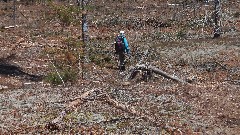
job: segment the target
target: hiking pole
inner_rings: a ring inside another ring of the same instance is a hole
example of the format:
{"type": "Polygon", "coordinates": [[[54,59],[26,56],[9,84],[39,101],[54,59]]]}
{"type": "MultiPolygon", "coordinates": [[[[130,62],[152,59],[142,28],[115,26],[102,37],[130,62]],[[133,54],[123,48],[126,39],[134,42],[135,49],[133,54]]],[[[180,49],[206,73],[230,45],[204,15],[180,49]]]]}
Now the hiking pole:
{"type": "Polygon", "coordinates": [[[111,48],[112,48],[110,52],[111,58],[115,61],[116,61],[118,65],[118,61],[117,54],[114,52],[116,52],[114,48],[115,42],[114,42],[112,43],[111,44],[111,48]],[[111,54],[112,54],[112,55],[111,56],[111,54]]]}

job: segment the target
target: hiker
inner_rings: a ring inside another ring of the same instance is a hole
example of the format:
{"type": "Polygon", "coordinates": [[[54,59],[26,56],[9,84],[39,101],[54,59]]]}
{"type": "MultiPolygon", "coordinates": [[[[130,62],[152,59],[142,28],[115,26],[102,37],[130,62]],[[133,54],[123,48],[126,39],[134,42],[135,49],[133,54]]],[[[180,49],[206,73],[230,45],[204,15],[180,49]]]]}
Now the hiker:
{"type": "Polygon", "coordinates": [[[121,72],[125,70],[125,54],[126,54],[130,55],[130,51],[129,47],[128,42],[124,34],[124,31],[120,31],[120,34],[116,37],[115,44],[115,52],[119,57],[119,69],[121,72]]]}

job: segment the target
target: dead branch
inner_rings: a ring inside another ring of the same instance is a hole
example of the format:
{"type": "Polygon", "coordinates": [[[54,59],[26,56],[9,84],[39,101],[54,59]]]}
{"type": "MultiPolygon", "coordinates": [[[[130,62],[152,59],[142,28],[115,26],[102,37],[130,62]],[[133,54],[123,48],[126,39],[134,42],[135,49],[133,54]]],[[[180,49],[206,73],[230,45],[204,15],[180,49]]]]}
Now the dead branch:
{"type": "Polygon", "coordinates": [[[120,103],[117,101],[111,98],[110,97],[107,93],[106,95],[106,102],[110,105],[114,106],[116,108],[126,112],[134,116],[139,117],[145,120],[148,120],[152,122],[156,121],[154,120],[155,119],[147,115],[140,112],[136,111],[134,107],[122,104],[123,103],[120,103]]]}
{"type": "Polygon", "coordinates": [[[15,26],[5,26],[4,28],[6,29],[15,28],[15,26]]]}
{"type": "Polygon", "coordinates": [[[239,84],[240,86],[240,80],[225,80],[234,84],[239,84]]]}
{"type": "Polygon", "coordinates": [[[48,125],[56,125],[54,126],[58,127],[57,124],[58,123],[61,121],[62,121],[62,120],[67,113],[68,112],[69,112],[75,107],[81,104],[83,99],[87,97],[90,93],[94,92],[96,89],[93,89],[85,92],[81,95],[75,98],[69,103],[68,104],[65,110],[62,111],[59,116],[51,121],[48,125]]]}
{"type": "Polygon", "coordinates": [[[156,119],[143,113],[139,112],[134,109],[134,107],[125,105],[111,98],[110,97],[107,93],[106,96],[105,101],[110,105],[114,106],[116,108],[126,112],[129,113],[135,117],[141,118],[141,119],[150,121],[153,124],[161,128],[165,129],[169,131],[175,131],[172,129],[173,128],[165,124],[160,123],[157,121],[156,120],[156,119]]]}
{"type": "Polygon", "coordinates": [[[133,79],[139,71],[139,70],[152,72],[160,75],[168,79],[170,79],[174,81],[182,83],[186,83],[186,82],[176,77],[172,76],[165,72],[153,66],[147,66],[144,64],[140,64],[142,65],[136,65],[134,69],[130,74],[130,77],[127,79],[133,79]]]}
{"type": "Polygon", "coordinates": [[[168,79],[170,79],[177,82],[186,83],[186,82],[176,77],[172,76],[161,70],[155,67],[151,66],[149,66],[150,70],[151,70],[155,73],[160,75],[168,79]]]}
{"type": "Polygon", "coordinates": [[[136,116],[139,115],[137,111],[132,107],[124,105],[125,104],[122,104],[115,100],[111,98],[110,97],[107,93],[106,96],[106,102],[110,105],[112,105],[118,109],[122,110],[136,116]]]}
{"type": "Polygon", "coordinates": [[[93,89],[88,91],[87,91],[81,95],[73,99],[72,99],[70,103],[68,103],[68,108],[70,108],[78,106],[80,103],[81,105],[82,100],[86,98],[89,94],[95,91],[97,89],[93,89]]]}

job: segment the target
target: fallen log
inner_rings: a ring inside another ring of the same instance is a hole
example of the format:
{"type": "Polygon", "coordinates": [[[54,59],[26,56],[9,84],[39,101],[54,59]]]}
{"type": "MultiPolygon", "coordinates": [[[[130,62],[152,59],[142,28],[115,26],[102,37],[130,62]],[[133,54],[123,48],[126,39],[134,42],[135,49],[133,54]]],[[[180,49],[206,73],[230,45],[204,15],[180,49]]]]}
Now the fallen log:
{"type": "Polygon", "coordinates": [[[95,89],[93,89],[85,92],[81,95],[71,100],[70,101],[65,109],[65,110],[62,111],[59,116],[54,119],[46,125],[46,128],[52,130],[52,129],[57,130],[59,126],[58,125],[57,123],[61,122],[68,112],[71,112],[72,109],[77,106],[81,104],[83,99],[84,99],[91,93],[97,90],[95,89]]]}
{"type": "Polygon", "coordinates": [[[155,73],[160,75],[168,79],[172,79],[171,80],[183,83],[187,83],[186,82],[176,77],[172,76],[161,70],[155,67],[150,66],[149,69],[150,67],[150,71],[151,70],[155,73]]]}
{"type": "Polygon", "coordinates": [[[186,83],[185,81],[171,75],[170,75],[167,73],[153,66],[147,66],[144,64],[140,64],[142,65],[136,65],[135,67],[130,74],[129,78],[128,79],[130,80],[134,78],[137,74],[138,73],[141,71],[145,71],[151,74],[152,72],[156,74],[160,75],[168,79],[170,79],[174,81],[182,83],[186,83]]]}

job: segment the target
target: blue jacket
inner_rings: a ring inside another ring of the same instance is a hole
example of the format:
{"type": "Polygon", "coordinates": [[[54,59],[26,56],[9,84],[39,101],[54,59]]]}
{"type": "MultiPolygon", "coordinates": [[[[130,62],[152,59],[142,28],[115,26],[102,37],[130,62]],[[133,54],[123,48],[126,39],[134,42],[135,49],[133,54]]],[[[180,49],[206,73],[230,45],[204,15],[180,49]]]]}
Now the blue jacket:
{"type": "Polygon", "coordinates": [[[125,48],[124,52],[128,54],[130,53],[130,50],[128,42],[125,36],[124,35],[120,35],[124,38],[123,39],[125,47],[125,48]]]}

